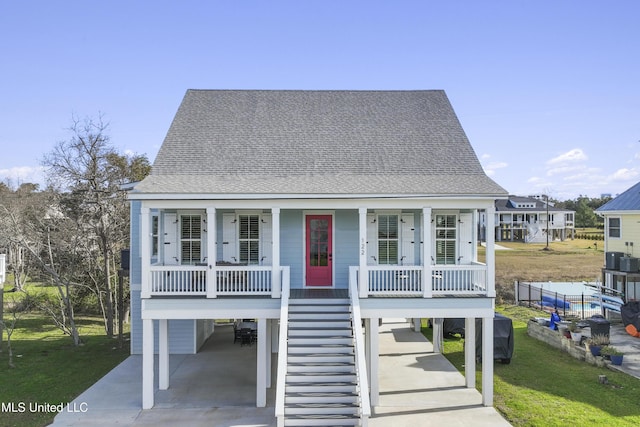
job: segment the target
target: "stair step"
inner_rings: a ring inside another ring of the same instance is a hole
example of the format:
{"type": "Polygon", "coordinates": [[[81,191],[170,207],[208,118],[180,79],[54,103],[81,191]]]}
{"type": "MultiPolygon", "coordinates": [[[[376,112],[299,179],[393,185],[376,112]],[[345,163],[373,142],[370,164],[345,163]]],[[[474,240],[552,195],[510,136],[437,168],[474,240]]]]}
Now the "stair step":
{"type": "Polygon", "coordinates": [[[345,373],[355,373],[355,367],[354,363],[332,363],[312,362],[310,363],[289,363],[288,368],[288,373],[298,373],[302,372],[306,373],[311,372],[322,372],[345,373]]]}
{"type": "Polygon", "coordinates": [[[287,359],[288,363],[313,363],[317,362],[322,363],[354,363],[354,354],[345,354],[327,353],[317,354],[299,353],[297,354],[288,354],[287,359]]]}
{"type": "Polygon", "coordinates": [[[326,427],[351,426],[355,426],[359,425],[359,418],[354,416],[345,415],[341,416],[327,416],[323,417],[321,416],[299,415],[293,415],[285,419],[285,427],[319,426],[326,427]]]}
{"type": "Polygon", "coordinates": [[[356,393],[357,387],[355,383],[325,383],[321,385],[314,383],[295,383],[286,385],[285,394],[287,395],[291,393],[324,393],[331,392],[352,393],[356,393]]]}
{"type": "Polygon", "coordinates": [[[354,347],[351,345],[331,345],[326,345],[292,345],[288,346],[288,355],[297,354],[308,354],[312,355],[323,354],[345,354],[345,355],[354,353],[354,347]]]}
{"type": "Polygon", "coordinates": [[[286,376],[286,384],[303,383],[310,383],[319,384],[340,382],[341,383],[351,382],[355,383],[357,379],[355,374],[346,373],[320,372],[314,372],[312,373],[288,373],[286,376]]]}
{"type": "Polygon", "coordinates": [[[298,327],[288,327],[288,333],[289,337],[296,336],[347,336],[352,337],[353,335],[351,327],[345,328],[326,328],[298,327]]]}
{"type": "Polygon", "coordinates": [[[342,415],[356,415],[359,409],[357,405],[346,403],[329,403],[307,404],[290,404],[285,406],[285,415],[342,415]]]}
{"type": "Polygon", "coordinates": [[[291,346],[312,345],[353,345],[353,337],[342,337],[320,336],[290,336],[288,339],[288,344],[291,346]]]}
{"type": "Polygon", "coordinates": [[[289,311],[300,312],[310,312],[308,311],[316,312],[320,311],[325,312],[351,312],[351,308],[350,304],[293,304],[289,303],[289,311]]]}
{"type": "Polygon", "coordinates": [[[311,311],[295,312],[289,311],[289,320],[302,320],[306,319],[315,320],[351,320],[351,313],[347,312],[321,312],[311,311]]]}
{"type": "Polygon", "coordinates": [[[358,400],[358,396],[356,393],[326,392],[311,392],[307,393],[289,393],[285,398],[285,404],[296,403],[356,403],[358,400]]]}
{"type": "Polygon", "coordinates": [[[332,328],[351,328],[351,320],[340,320],[308,319],[292,319],[288,321],[290,327],[298,328],[302,327],[307,328],[315,328],[319,329],[332,328]]]}
{"type": "Polygon", "coordinates": [[[310,305],[350,305],[350,300],[345,298],[309,298],[299,299],[293,298],[289,300],[289,306],[310,305]]]}

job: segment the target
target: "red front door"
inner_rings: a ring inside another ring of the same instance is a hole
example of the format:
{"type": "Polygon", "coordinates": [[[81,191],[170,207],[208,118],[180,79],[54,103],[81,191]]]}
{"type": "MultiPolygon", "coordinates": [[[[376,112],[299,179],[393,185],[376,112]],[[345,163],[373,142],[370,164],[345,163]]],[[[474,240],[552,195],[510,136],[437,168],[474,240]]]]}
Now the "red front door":
{"type": "Polygon", "coordinates": [[[332,286],[332,219],[331,215],[306,215],[306,251],[305,256],[306,262],[306,286],[332,286]]]}

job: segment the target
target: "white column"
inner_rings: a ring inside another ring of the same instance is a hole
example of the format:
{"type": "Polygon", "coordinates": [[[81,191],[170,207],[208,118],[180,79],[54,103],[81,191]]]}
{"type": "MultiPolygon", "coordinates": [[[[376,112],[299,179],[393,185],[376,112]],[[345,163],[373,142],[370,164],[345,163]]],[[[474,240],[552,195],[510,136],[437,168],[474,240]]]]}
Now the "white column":
{"type": "Polygon", "coordinates": [[[379,318],[371,318],[369,324],[370,333],[369,348],[370,359],[369,366],[370,398],[371,404],[373,406],[379,406],[379,376],[378,372],[379,368],[379,318]]]}
{"type": "Polygon", "coordinates": [[[494,321],[493,317],[482,319],[482,400],[484,406],[493,406],[493,389],[494,385],[493,380],[493,375],[494,357],[493,353],[494,341],[494,321]]]}
{"type": "Polygon", "coordinates": [[[140,243],[141,265],[141,298],[150,298],[151,294],[150,268],[151,258],[151,230],[150,221],[151,223],[150,209],[144,206],[144,201],[140,214],[140,243]]]}
{"type": "Polygon", "coordinates": [[[217,298],[217,271],[216,267],[217,255],[217,233],[216,210],[214,206],[209,206],[206,208],[207,222],[207,258],[208,262],[207,281],[207,298],[217,298]]]}
{"type": "Polygon", "coordinates": [[[495,282],[495,206],[492,204],[487,210],[487,224],[486,247],[486,257],[487,279],[487,297],[496,297],[495,282]]]}
{"type": "Polygon", "coordinates": [[[271,328],[272,320],[270,319],[266,319],[266,340],[265,338],[266,345],[266,355],[265,353],[266,361],[266,387],[271,389],[272,385],[272,353],[271,349],[272,339],[272,326],[271,328]]]}
{"type": "Polygon", "coordinates": [[[143,363],[142,370],[142,409],[151,409],[154,405],[154,331],[153,320],[149,319],[143,319],[143,354],[142,358],[143,363]]]}
{"type": "Polygon", "coordinates": [[[272,298],[281,298],[281,285],[280,262],[280,207],[273,207],[272,210],[272,298]]]}
{"type": "Polygon", "coordinates": [[[168,327],[168,319],[159,319],[159,352],[158,356],[159,362],[159,390],[165,390],[169,388],[169,350],[168,327]]]}
{"type": "Polygon", "coordinates": [[[359,279],[359,294],[360,298],[368,298],[368,280],[367,257],[367,207],[360,207],[359,210],[359,279]]]}
{"type": "Polygon", "coordinates": [[[421,332],[421,318],[414,318],[412,319],[414,330],[414,332],[421,332]]]}
{"type": "Polygon", "coordinates": [[[443,335],[443,318],[434,318],[432,326],[433,330],[432,338],[433,340],[432,345],[433,343],[433,349],[434,353],[442,353],[443,335]]]}
{"type": "Polygon", "coordinates": [[[266,329],[266,319],[262,318],[257,319],[258,338],[257,347],[257,371],[256,394],[256,407],[266,407],[267,369],[267,349],[268,347],[266,329]]]}
{"type": "Polygon", "coordinates": [[[475,388],[475,380],[476,346],[475,318],[465,318],[465,372],[466,388],[475,388]]]}
{"type": "Polygon", "coordinates": [[[432,209],[429,207],[423,207],[422,212],[422,238],[423,242],[422,261],[422,276],[423,298],[432,298],[432,283],[431,262],[432,242],[431,223],[432,209]]]}

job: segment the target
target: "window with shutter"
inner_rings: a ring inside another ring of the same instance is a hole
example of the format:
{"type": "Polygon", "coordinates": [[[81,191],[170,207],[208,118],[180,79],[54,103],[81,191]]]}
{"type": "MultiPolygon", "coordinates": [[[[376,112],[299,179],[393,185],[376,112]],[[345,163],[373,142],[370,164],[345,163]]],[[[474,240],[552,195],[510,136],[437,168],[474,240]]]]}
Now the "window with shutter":
{"type": "Polygon", "coordinates": [[[435,220],[435,234],[436,264],[456,264],[456,215],[436,215],[435,220]]]}
{"type": "Polygon", "coordinates": [[[202,261],[202,238],[201,215],[182,215],[180,218],[180,231],[181,253],[181,263],[184,265],[193,265],[202,261]]]}
{"type": "Polygon", "coordinates": [[[239,215],[238,218],[239,227],[238,231],[239,253],[239,260],[241,264],[252,265],[260,264],[260,232],[259,234],[260,219],[259,215],[239,215]]]}
{"type": "Polygon", "coordinates": [[[378,215],[378,264],[398,264],[399,233],[398,230],[398,215],[378,215]]]}

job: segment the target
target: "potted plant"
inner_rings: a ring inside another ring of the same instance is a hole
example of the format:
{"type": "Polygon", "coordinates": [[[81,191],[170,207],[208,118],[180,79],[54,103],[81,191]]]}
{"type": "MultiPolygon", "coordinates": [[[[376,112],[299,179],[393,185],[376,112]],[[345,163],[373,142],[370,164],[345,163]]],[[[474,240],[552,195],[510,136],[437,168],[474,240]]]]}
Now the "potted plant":
{"type": "Polygon", "coordinates": [[[609,337],[604,334],[595,334],[586,340],[586,345],[590,351],[593,356],[600,356],[602,346],[609,345],[609,337]]]}
{"type": "Polygon", "coordinates": [[[610,345],[606,345],[601,348],[601,355],[608,356],[611,361],[611,365],[621,365],[623,358],[623,353],[615,347],[610,345]]]}
{"type": "Polygon", "coordinates": [[[582,338],[582,333],[581,328],[578,327],[577,323],[574,319],[569,325],[568,329],[569,329],[571,336],[572,340],[577,343],[581,343],[580,342],[582,338]]]}

